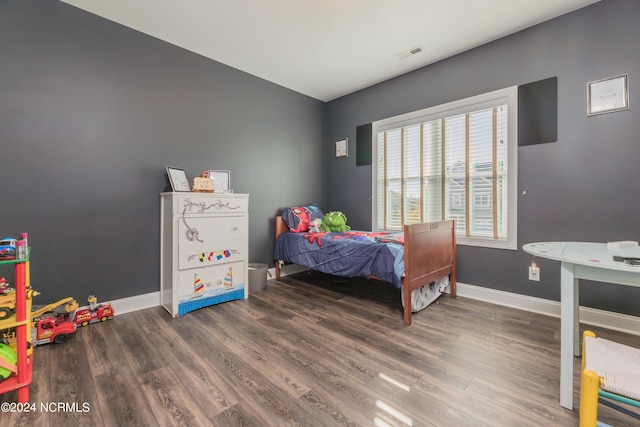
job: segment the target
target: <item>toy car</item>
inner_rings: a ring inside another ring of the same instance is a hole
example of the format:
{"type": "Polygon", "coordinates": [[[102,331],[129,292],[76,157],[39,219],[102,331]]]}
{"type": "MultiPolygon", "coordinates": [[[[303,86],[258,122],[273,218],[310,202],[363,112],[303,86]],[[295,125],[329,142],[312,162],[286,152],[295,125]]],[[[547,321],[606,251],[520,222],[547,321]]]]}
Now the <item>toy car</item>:
{"type": "Polygon", "coordinates": [[[5,237],[0,242],[0,258],[15,258],[16,252],[16,239],[5,237]]]}

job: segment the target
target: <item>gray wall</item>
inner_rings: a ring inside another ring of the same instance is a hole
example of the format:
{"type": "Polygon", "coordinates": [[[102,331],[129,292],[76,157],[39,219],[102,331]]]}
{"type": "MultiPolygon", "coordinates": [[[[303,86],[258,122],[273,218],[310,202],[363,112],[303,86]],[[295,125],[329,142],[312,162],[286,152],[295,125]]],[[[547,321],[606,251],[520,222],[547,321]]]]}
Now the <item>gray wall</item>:
{"type": "MultiPolygon", "coordinates": [[[[206,169],[230,169],[233,190],[250,194],[250,261],[272,263],[273,217],[283,206],[310,202],[323,203],[322,164],[323,103],[239,71],[54,0],[3,0],[0,6],[0,154],[2,160],[0,234],[13,237],[24,231],[30,232],[32,285],[43,294],[35,303],[40,305],[68,295],[82,301],[90,294],[96,294],[101,301],[159,291],[159,194],[166,187],[165,165],[186,168],[189,179],[206,169]]],[[[11,269],[1,267],[0,276],[12,277],[11,269]]]]}
{"type": "MultiPolygon", "coordinates": [[[[605,0],[593,5],[416,71],[330,102],[327,106],[327,144],[344,137],[349,137],[349,159],[328,159],[325,182],[328,191],[326,208],[343,210],[354,228],[367,229],[371,227],[371,166],[356,166],[355,147],[356,126],[373,121],[514,85],[524,84],[554,76],[558,77],[558,142],[518,148],[519,182],[518,231],[519,247],[529,242],[573,240],[586,241],[640,240],[640,186],[640,131],[638,85],[640,78],[640,3],[635,0],[605,0]],[[586,117],[586,82],[628,73],[630,82],[630,110],[591,117],[586,117]]],[[[533,258],[521,250],[513,251],[478,248],[458,245],[458,278],[460,282],[559,301],[559,262],[536,260],[541,267],[541,282],[528,282],[527,267],[533,258]]],[[[581,305],[640,316],[640,289],[586,282],[581,288],[581,305]]]]}

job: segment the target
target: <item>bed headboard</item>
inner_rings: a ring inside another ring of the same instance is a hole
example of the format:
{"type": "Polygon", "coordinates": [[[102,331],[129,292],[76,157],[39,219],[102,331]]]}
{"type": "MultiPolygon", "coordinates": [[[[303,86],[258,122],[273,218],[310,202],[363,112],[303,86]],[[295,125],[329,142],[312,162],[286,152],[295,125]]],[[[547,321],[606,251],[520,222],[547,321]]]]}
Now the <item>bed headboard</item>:
{"type": "MultiPolygon", "coordinates": [[[[284,232],[290,231],[283,219],[282,216],[279,215],[275,217],[275,237],[277,241],[278,236],[284,232]]],[[[276,279],[280,280],[281,274],[281,268],[282,266],[278,260],[274,260],[275,271],[276,279]]]]}
{"type": "Polygon", "coordinates": [[[275,219],[275,235],[276,239],[280,234],[284,232],[289,231],[289,229],[283,219],[282,216],[278,215],[275,219]]]}

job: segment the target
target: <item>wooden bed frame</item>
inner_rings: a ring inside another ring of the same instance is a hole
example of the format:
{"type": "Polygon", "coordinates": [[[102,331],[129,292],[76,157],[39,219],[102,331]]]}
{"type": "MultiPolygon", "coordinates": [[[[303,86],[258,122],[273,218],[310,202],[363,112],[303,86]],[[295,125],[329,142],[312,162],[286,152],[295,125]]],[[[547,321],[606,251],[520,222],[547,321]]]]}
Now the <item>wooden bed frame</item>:
{"type": "MultiPolygon", "coordinates": [[[[404,226],[404,254],[405,274],[402,279],[404,308],[404,325],[411,325],[411,292],[446,275],[450,275],[450,291],[451,297],[456,298],[456,241],[455,224],[453,220],[407,225],[404,226]]],[[[276,238],[282,233],[289,230],[281,216],[276,216],[275,230],[276,238]]],[[[280,263],[275,259],[276,280],[280,278],[281,270],[280,263]]]]}

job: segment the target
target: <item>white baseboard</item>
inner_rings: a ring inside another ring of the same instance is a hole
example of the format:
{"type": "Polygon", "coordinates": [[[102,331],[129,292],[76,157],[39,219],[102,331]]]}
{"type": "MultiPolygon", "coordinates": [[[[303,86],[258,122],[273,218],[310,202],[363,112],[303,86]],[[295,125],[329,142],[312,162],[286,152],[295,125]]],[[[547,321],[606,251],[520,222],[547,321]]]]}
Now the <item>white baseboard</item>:
{"type": "MultiPolygon", "coordinates": [[[[150,293],[137,295],[125,298],[113,300],[111,301],[114,312],[114,316],[140,310],[159,306],[161,305],[160,296],[160,291],[150,293]]],[[[283,269],[282,276],[296,273],[304,270],[289,269],[287,265],[286,274],[283,269]]],[[[271,268],[267,270],[268,278],[275,278],[275,268],[271,268]]]]}
{"type": "Polygon", "coordinates": [[[139,295],[111,301],[114,312],[114,316],[153,307],[160,306],[160,291],[139,295]]]}
{"type": "MultiPolygon", "coordinates": [[[[560,318],[560,302],[487,288],[457,282],[457,295],[463,297],[550,316],[560,318]]],[[[635,335],[640,335],[640,317],[627,315],[581,306],[580,311],[580,319],[581,323],[618,331],[635,335]]],[[[160,291],[111,301],[115,316],[160,305],[160,291]]],[[[285,267],[282,272],[283,276],[306,270],[298,266],[292,265],[285,267]]],[[[273,268],[268,269],[269,277],[275,277],[275,272],[273,268]]]]}
{"type": "MultiPolygon", "coordinates": [[[[459,296],[523,310],[550,316],[560,318],[560,302],[487,288],[458,282],[457,285],[457,295],[459,296]]],[[[627,315],[586,307],[580,306],[579,311],[580,319],[580,323],[592,325],[635,335],[640,335],[640,317],[627,315]]]]}

